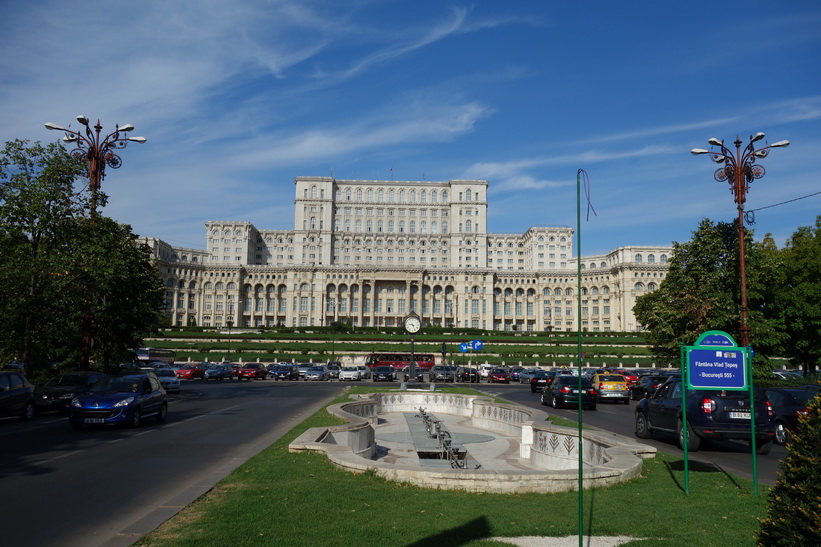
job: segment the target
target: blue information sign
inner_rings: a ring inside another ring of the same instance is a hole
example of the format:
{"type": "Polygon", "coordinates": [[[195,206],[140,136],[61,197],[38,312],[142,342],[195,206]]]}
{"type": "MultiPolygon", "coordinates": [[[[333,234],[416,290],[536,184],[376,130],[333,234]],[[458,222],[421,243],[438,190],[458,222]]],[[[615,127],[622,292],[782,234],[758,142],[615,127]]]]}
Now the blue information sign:
{"type": "Polygon", "coordinates": [[[470,342],[470,347],[475,351],[479,351],[482,349],[483,345],[482,341],[477,339],[470,342]]]}
{"type": "Polygon", "coordinates": [[[692,389],[734,390],[747,390],[747,377],[745,363],[745,352],[743,348],[721,348],[687,347],[688,383],[692,389]]]}
{"type": "Polygon", "coordinates": [[[470,348],[469,347],[468,343],[461,343],[459,347],[460,351],[463,353],[464,353],[468,352],[470,348]]]}

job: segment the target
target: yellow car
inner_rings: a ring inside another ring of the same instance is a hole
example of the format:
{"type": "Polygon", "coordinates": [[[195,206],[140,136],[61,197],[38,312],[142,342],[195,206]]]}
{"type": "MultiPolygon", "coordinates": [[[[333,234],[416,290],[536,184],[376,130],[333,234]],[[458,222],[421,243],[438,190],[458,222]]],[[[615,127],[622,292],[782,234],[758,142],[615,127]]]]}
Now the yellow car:
{"type": "Polygon", "coordinates": [[[624,376],[617,374],[600,373],[593,376],[591,382],[598,393],[597,398],[599,402],[604,401],[621,401],[625,404],[629,404],[630,399],[629,394],[628,383],[624,376]]]}

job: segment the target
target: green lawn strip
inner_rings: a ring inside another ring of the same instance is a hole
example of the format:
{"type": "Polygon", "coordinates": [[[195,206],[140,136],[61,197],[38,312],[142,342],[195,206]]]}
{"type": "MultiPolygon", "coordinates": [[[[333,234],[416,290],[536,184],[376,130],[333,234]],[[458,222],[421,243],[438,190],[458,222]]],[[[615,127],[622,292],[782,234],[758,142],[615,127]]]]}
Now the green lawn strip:
{"type": "MultiPolygon", "coordinates": [[[[339,424],[339,420],[322,409],[242,466],[174,518],[138,542],[139,546],[216,545],[362,546],[375,545],[495,545],[487,537],[576,535],[578,531],[578,494],[574,492],[555,494],[483,494],[435,490],[387,481],[368,473],[357,475],[334,468],[323,455],[314,453],[289,454],[287,445],[308,427],[339,424]]],[[[759,497],[752,494],[752,483],[692,461],[690,465],[690,495],[684,494],[682,459],[661,453],[645,463],[641,477],[612,487],[585,491],[584,500],[585,534],[634,536],[653,540],[630,545],[755,545],[756,518],[765,516],[767,487],[761,487],[759,497]]],[[[348,399],[345,395],[331,404],[348,399]]]]}

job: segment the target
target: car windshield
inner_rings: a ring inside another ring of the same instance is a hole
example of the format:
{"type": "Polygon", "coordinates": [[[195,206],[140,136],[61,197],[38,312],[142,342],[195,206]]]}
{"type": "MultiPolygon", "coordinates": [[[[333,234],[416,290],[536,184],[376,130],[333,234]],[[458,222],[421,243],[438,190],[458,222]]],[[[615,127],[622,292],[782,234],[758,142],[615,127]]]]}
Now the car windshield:
{"type": "Polygon", "coordinates": [[[174,371],[170,369],[160,369],[155,371],[155,374],[159,377],[176,377],[174,371]]]}
{"type": "Polygon", "coordinates": [[[491,372],[494,374],[505,374],[508,372],[504,369],[495,369],[491,372]]]}
{"type": "Polygon", "coordinates": [[[105,392],[134,393],[139,392],[139,387],[143,380],[141,377],[128,376],[126,377],[113,377],[103,378],[92,386],[90,391],[98,393],[105,392]]]}
{"type": "Polygon", "coordinates": [[[324,368],[320,367],[312,367],[308,369],[310,370],[308,371],[315,372],[322,372],[324,368]]]}
{"type": "Polygon", "coordinates": [[[68,386],[85,386],[87,376],[75,374],[63,374],[53,377],[44,384],[45,387],[68,386]]]}
{"type": "Polygon", "coordinates": [[[357,371],[359,370],[355,367],[345,367],[341,370],[346,371],[357,371]]]}
{"type": "Polygon", "coordinates": [[[621,375],[599,375],[598,380],[602,382],[624,382],[625,380],[623,376],[621,375]]]}

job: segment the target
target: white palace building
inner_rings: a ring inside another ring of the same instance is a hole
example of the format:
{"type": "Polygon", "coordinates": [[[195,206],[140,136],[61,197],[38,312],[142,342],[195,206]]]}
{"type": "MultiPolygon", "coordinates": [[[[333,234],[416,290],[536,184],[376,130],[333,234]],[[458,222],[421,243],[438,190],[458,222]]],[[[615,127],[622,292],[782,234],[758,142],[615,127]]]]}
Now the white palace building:
{"type": "MultiPolygon", "coordinates": [[[[323,326],[339,321],[362,327],[401,325],[401,319],[413,309],[427,325],[515,331],[577,330],[577,258],[573,257],[573,229],[565,226],[532,227],[522,234],[493,234],[487,232],[487,180],[415,181],[338,180],[330,177],[296,177],[295,225],[293,230],[265,230],[243,221],[206,221],[206,251],[174,247],[157,238],[142,238],[152,247],[166,290],[166,311],[171,325],[258,327],[281,326],[323,326]]],[[[582,257],[582,330],[597,332],[639,330],[632,309],[637,297],[657,288],[666,274],[673,247],[624,246],[603,255],[582,257]]]]}

